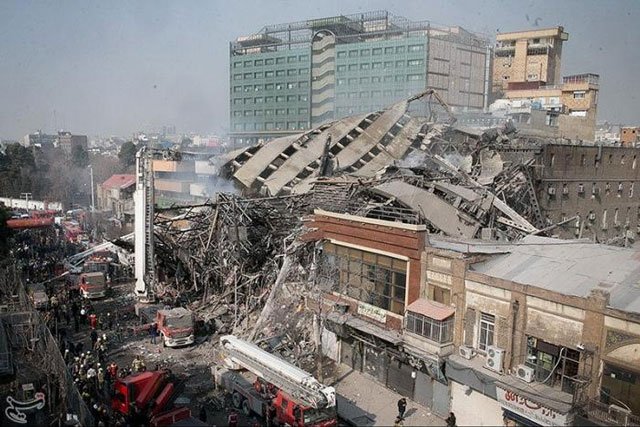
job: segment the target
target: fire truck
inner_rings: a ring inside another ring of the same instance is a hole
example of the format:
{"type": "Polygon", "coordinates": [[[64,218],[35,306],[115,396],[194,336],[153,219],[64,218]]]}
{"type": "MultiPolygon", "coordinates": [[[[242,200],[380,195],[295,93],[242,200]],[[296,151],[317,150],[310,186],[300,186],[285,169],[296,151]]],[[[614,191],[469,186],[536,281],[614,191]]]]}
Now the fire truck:
{"type": "Polygon", "coordinates": [[[108,284],[105,278],[104,272],[95,272],[91,273],[81,273],[79,286],[81,294],[84,298],[91,299],[101,298],[106,296],[108,288],[108,284]]]}
{"type": "Polygon", "coordinates": [[[174,406],[174,402],[182,390],[183,384],[167,370],[159,370],[133,374],[116,381],[114,385],[114,394],[111,400],[111,408],[113,412],[125,418],[135,425],[149,425],[153,427],[172,426],[182,425],[195,426],[205,425],[192,417],[189,408],[174,406]]]}
{"type": "Polygon", "coordinates": [[[309,373],[250,343],[231,335],[227,335],[219,338],[224,357],[224,366],[214,366],[213,373],[216,384],[231,393],[234,406],[248,415],[254,413],[265,418],[271,418],[271,422],[280,425],[287,425],[301,427],[331,427],[337,425],[336,394],[333,387],[323,385],[309,373]]]}

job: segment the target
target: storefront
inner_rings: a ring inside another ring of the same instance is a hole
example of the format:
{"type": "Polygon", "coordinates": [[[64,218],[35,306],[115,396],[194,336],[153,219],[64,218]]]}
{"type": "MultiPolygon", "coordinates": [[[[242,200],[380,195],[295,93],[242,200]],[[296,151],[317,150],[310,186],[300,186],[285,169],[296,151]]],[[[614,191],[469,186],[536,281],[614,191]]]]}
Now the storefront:
{"type": "Polygon", "coordinates": [[[529,396],[525,396],[522,391],[515,391],[510,389],[503,385],[496,384],[496,397],[502,408],[504,421],[506,426],[566,426],[571,425],[571,418],[568,413],[563,413],[559,411],[541,403],[529,396]]]}
{"type": "Polygon", "coordinates": [[[436,357],[406,352],[403,346],[402,334],[388,330],[349,314],[339,315],[332,313],[324,324],[327,330],[334,333],[339,344],[339,362],[353,369],[367,374],[386,387],[423,405],[430,408],[437,414],[446,417],[449,410],[448,388],[441,364],[436,357]]]}

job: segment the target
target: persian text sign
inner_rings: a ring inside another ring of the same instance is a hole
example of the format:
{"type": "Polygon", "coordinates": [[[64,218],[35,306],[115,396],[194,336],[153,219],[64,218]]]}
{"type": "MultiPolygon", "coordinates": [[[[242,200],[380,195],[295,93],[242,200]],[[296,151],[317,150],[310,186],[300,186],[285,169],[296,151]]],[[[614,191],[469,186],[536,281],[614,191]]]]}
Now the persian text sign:
{"type": "Polygon", "coordinates": [[[361,302],[357,306],[357,313],[366,317],[368,317],[379,322],[384,323],[386,322],[386,314],[385,310],[375,306],[361,302]]]}
{"type": "Polygon", "coordinates": [[[567,426],[567,414],[562,414],[552,409],[548,408],[512,391],[496,386],[497,399],[504,408],[544,426],[567,426]]]}

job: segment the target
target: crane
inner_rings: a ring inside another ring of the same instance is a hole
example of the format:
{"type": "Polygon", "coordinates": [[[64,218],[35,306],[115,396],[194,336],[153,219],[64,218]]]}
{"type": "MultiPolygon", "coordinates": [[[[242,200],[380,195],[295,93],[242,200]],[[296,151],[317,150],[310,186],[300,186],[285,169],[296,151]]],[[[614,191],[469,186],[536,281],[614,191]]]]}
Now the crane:
{"type": "Polygon", "coordinates": [[[312,408],[328,408],[335,407],[336,401],[336,393],[333,387],[323,385],[309,373],[286,361],[264,350],[253,344],[232,335],[227,335],[220,338],[220,342],[230,361],[272,384],[301,403],[312,408]]]}

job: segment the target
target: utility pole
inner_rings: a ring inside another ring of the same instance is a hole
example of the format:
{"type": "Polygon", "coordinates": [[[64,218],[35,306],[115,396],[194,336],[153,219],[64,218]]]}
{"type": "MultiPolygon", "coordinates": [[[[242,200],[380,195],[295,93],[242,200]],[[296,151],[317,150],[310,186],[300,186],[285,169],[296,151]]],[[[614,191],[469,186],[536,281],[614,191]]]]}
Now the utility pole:
{"type": "Polygon", "coordinates": [[[28,192],[24,192],[26,193],[21,193],[21,197],[24,197],[26,201],[26,209],[28,210],[29,208],[28,203],[29,199],[32,195],[32,193],[28,192]]]}

